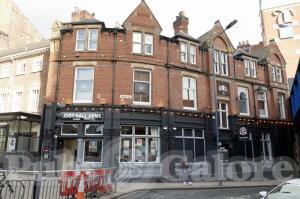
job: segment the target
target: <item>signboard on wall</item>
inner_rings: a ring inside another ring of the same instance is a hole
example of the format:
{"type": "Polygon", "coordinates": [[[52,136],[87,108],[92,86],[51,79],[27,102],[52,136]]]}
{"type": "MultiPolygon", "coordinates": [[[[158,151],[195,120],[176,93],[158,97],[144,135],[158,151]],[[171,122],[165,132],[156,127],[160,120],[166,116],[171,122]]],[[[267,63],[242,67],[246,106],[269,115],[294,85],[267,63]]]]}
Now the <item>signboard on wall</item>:
{"type": "Polygon", "coordinates": [[[62,119],[69,120],[67,119],[74,120],[82,120],[80,119],[87,120],[96,120],[103,121],[103,112],[64,112],[60,113],[62,114],[62,119]]]}
{"type": "Polygon", "coordinates": [[[239,140],[248,140],[249,139],[248,135],[248,131],[246,127],[247,126],[241,126],[239,129],[238,135],[239,133],[239,140]]]}

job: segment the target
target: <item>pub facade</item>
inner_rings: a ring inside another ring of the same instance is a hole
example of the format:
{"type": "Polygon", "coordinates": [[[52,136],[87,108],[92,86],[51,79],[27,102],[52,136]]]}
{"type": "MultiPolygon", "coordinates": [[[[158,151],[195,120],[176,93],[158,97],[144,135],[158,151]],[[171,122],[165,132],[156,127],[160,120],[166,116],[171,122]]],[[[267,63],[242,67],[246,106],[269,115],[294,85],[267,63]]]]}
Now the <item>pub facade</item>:
{"type": "Polygon", "coordinates": [[[121,27],[107,28],[104,22],[95,19],[95,15],[83,10],[74,10],[71,22],[63,23],[56,21],[52,27],[51,49],[46,97],[47,103],[45,111],[43,147],[54,155],[60,152],[63,157],[59,161],[59,167],[63,169],[108,167],[113,166],[128,166],[134,168],[129,170],[130,176],[140,177],[139,172],[148,177],[164,175],[164,160],[172,155],[186,158],[192,164],[206,164],[216,152],[217,144],[225,162],[237,156],[246,161],[254,161],[259,158],[265,161],[272,161],[274,157],[282,155],[293,156],[286,146],[292,143],[292,139],[285,139],[292,125],[289,119],[288,96],[288,89],[285,71],[285,61],[274,41],[267,46],[257,45],[240,45],[234,48],[219,21],[207,32],[197,39],[188,34],[189,19],[185,16],[184,12],[180,12],[173,24],[175,36],[169,37],[161,35],[162,28],[145,1],[141,1],[134,11],[130,14],[121,27]],[[217,112],[220,142],[216,144],[216,133],[214,112],[217,112]],[[214,81],[216,85],[216,96],[214,96],[214,81]]]}

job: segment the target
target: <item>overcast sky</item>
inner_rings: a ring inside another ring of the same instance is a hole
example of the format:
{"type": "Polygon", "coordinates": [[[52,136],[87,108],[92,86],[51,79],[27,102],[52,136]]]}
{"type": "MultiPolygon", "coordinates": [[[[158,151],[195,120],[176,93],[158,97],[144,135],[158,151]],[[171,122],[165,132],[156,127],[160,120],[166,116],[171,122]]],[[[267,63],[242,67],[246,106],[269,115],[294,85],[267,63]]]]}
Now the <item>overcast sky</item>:
{"type": "MultiPolygon", "coordinates": [[[[238,23],[227,32],[234,45],[237,46],[238,42],[248,40],[252,44],[258,43],[261,39],[261,32],[259,14],[259,0],[210,0],[206,1],[200,0],[146,0],[146,2],[163,28],[162,34],[169,37],[173,36],[173,29],[172,24],[176,16],[180,11],[184,11],[189,19],[189,34],[197,38],[211,28],[216,20],[220,20],[224,27],[233,20],[237,19],[238,23]]],[[[127,17],[140,2],[142,0],[13,0],[25,15],[44,36],[45,38],[49,38],[50,34],[50,27],[56,19],[63,22],[70,21],[71,12],[77,7],[95,13],[97,19],[105,22],[106,27],[114,27],[117,21],[122,24],[127,17]]],[[[279,5],[298,1],[292,0],[263,0],[263,7],[273,7],[279,5]]]]}

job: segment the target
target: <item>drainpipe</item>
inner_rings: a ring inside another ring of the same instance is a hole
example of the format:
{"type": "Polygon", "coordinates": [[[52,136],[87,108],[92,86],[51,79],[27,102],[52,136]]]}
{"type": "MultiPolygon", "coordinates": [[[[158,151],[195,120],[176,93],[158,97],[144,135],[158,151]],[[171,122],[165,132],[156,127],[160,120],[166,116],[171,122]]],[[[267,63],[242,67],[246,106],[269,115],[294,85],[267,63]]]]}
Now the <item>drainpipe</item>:
{"type": "Polygon", "coordinates": [[[258,117],[257,116],[256,104],[256,100],[255,93],[254,83],[251,83],[253,92],[252,91],[253,98],[254,112],[254,118],[258,117]]]}

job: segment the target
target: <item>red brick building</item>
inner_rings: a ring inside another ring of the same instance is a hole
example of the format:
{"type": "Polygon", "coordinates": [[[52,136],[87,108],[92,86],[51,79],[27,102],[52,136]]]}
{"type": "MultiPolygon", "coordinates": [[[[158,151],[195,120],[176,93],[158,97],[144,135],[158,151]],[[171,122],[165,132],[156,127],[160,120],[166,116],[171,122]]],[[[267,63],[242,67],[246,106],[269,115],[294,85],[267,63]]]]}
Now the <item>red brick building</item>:
{"type": "MultiPolygon", "coordinates": [[[[70,168],[77,166],[84,167],[111,166],[119,162],[124,165],[134,164],[145,170],[145,174],[154,175],[161,175],[161,163],[166,155],[172,152],[187,157],[188,161],[197,163],[206,162],[209,150],[216,150],[216,140],[213,114],[215,110],[213,90],[213,70],[215,70],[216,76],[219,123],[220,145],[228,157],[241,156],[245,159],[253,160],[258,157],[268,160],[280,155],[292,155],[286,147],[290,139],[280,139],[288,135],[291,123],[289,122],[288,91],[284,59],[274,41],[265,47],[242,44],[236,49],[224,31],[219,21],[206,33],[197,39],[188,34],[189,19],[181,11],[173,24],[175,34],[172,38],[161,35],[162,28],[145,2],[142,1],[124,22],[122,27],[107,28],[104,23],[94,18],[94,14],[90,14],[86,11],[76,10],[72,15],[72,21],[67,23],[55,22],[52,28],[51,50],[49,67],[48,84],[46,98],[48,102],[60,102],[68,105],[60,110],[62,117],[59,122],[64,125],[56,131],[55,142],[50,135],[46,145],[51,148],[63,151],[62,168],[70,168]]],[[[45,127],[55,128],[54,121],[49,123],[45,122],[45,127]]]]}

